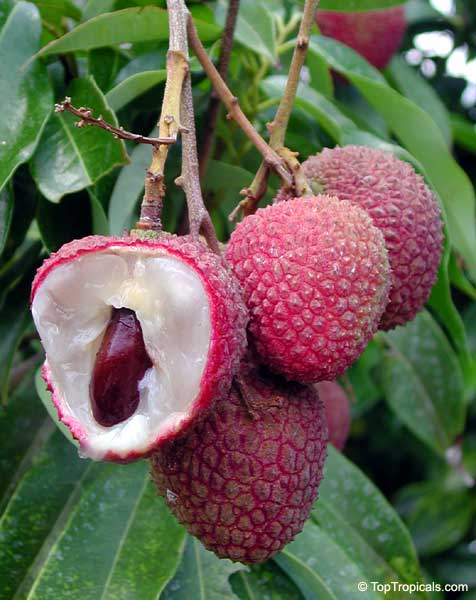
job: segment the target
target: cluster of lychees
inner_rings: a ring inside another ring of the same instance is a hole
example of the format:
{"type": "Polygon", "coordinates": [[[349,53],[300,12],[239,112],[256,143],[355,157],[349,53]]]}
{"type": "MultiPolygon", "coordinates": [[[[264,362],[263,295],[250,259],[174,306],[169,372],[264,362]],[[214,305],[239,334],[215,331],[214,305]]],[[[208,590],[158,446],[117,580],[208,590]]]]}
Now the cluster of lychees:
{"type": "Polygon", "coordinates": [[[243,219],[232,235],[222,259],[197,240],[165,234],[134,235],[120,238],[93,236],[67,244],[42,265],[32,287],[32,312],[47,355],[43,371],[61,420],[69,427],[86,457],[123,462],[151,455],[152,475],[159,492],[180,521],[218,556],[245,562],[261,562],[276,553],[300,531],[315,499],[325,459],[329,419],[331,439],[339,448],[344,444],[349,424],[348,404],[331,385],[319,384],[327,405],[325,412],[315,384],[338,377],[356,360],[378,328],[388,329],[407,322],[423,307],[436,277],[442,242],[442,226],[437,201],[423,180],[411,166],[382,151],[352,146],[323,151],[302,164],[315,195],[295,199],[283,188],[273,204],[243,219]]]}

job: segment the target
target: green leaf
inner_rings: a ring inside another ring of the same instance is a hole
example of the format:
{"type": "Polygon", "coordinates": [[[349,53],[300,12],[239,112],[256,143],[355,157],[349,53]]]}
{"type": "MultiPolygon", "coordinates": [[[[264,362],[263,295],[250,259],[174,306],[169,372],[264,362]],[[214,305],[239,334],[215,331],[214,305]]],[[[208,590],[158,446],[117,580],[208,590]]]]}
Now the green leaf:
{"type": "Polygon", "coordinates": [[[328,10],[345,11],[351,12],[354,11],[360,11],[384,9],[399,5],[404,3],[408,0],[322,0],[319,5],[319,8],[328,10]]]}
{"type": "MultiPolygon", "coordinates": [[[[42,56],[72,52],[79,50],[86,50],[128,42],[133,43],[151,41],[157,42],[168,39],[168,30],[167,11],[156,6],[136,7],[103,14],[90,19],[75,28],[60,38],[51,42],[41,49],[37,56],[42,56]]],[[[216,40],[220,33],[220,28],[215,25],[198,20],[194,20],[200,37],[203,42],[216,40]]]]}
{"type": "MultiPolygon", "coordinates": [[[[358,566],[364,575],[364,580],[384,582],[396,581],[412,583],[421,579],[417,557],[409,533],[392,507],[375,486],[361,471],[334,448],[329,445],[324,477],[319,489],[319,500],[315,503],[312,515],[321,527],[346,553],[358,566]]],[[[398,595],[388,595],[398,599],[398,595]]]]}
{"type": "Polygon", "coordinates": [[[158,84],[166,80],[166,70],[156,70],[154,71],[145,71],[134,75],[122,81],[110,90],[106,95],[106,99],[112,110],[117,111],[125,106],[134,99],[158,84]]]}
{"type": "MultiPolygon", "coordinates": [[[[127,160],[123,141],[114,139],[110,133],[96,127],[79,128],[74,125],[78,119],[67,112],[53,115],[45,128],[38,148],[32,160],[32,173],[42,194],[52,202],[58,202],[65,194],[69,194],[89,186],[118,165],[124,164],[127,160]]],[[[117,119],[107,104],[106,100],[92,78],[74,80],[67,91],[76,106],[85,106],[91,108],[95,116],[102,115],[105,120],[117,126],[117,119]]]]}
{"type": "Polygon", "coordinates": [[[38,7],[42,18],[50,23],[61,23],[61,19],[68,17],[78,22],[81,18],[81,10],[70,0],[34,0],[34,4],[38,7]]]}
{"type": "MultiPolygon", "coordinates": [[[[245,0],[241,3],[236,25],[235,37],[241,44],[264,57],[273,64],[277,63],[278,59],[276,46],[275,31],[275,26],[272,13],[263,6],[262,3],[251,0],[245,0]]],[[[218,22],[223,24],[225,20],[228,3],[223,0],[218,0],[216,8],[216,17],[218,22]]]]}
{"type": "Polygon", "coordinates": [[[470,152],[476,152],[476,125],[463,118],[462,116],[451,112],[450,119],[451,119],[452,133],[456,143],[470,152]]]}
{"type": "Polygon", "coordinates": [[[404,327],[400,327],[384,335],[389,348],[384,357],[381,367],[381,380],[387,402],[393,410],[411,431],[432,449],[441,454],[451,445],[464,426],[465,410],[461,369],[456,356],[443,333],[428,312],[424,311],[404,327]]]}
{"type": "Polygon", "coordinates": [[[475,198],[471,182],[465,173],[451,155],[439,129],[431,117],[417,105],[402,96],[385,82],[380,73],[368,64],[362,57],[346,46],[334,40],[321,36],[313,36],[309,45],[326,60],[328,65],[349,79],[382,116],[389,127],[402,142],[413,156],[422,164],[430,182],[441,196],[446,209],[451,242],[465,258],[471,269],[472,275],[476,278],[476,228],[474,212],[475,198]]]}
{"type": "Polygon", "coordinates": [[[32,468],[27,471],[18,482],[0,521],[0,578],[4,590],[8,592],[8,597],[12,597],[19,587],[58,519],[69,495],[73,493],[88,465],[86,461],[74,460],[75,449],[68,445],[61,434],[50,428],[54,432],[41,450],[37,448],[36,454],[33,458],[32,468]]]}
{"type": "Polygon", "coordinates": [[[87,0],[86,4],[84,8],[82,17],[82,21],[86,21],[103,13],[107,13],[112,12],[116,3],[116,0],[87,0]]]}
{"type": "Polygon", "coordinates": [[[239,600],[233,592],[229,582],[229,575],[245,568],[244,566],[225,559],[218,559],[213,553],[206,550],[196,538],[188,536],[182,561],[176,575],[164,591],[160,599],[167,600],[213,600],[239,600]]]}
{"type": "Polygon", "coordinates": [[[29,282],[25,281],[8,295],[6,300],[5,305],[0,313],[0,404],[6,404],[8,396],[8,387],[11,367],[15,353],[22,337],[31,319],[29,312],[29,282]]]}
{"type": "Polygon", "coordinates": [[[405,62],[401,57],[398,56],[393,58],[388,68],[389,73],[396,86],[402,94],[411,100],[428,114],[439,128],[447,145],[451,147],[452,139],[452,131],[448,113],[443,103],[434,89],[428,82],[405,62]]]}
{"type": "Polygon", "coordinates": [[[20,2],[13,7],[0,32],[0,96],[2,100],[2,117],[0,121],[0,190],[17,167],[29,159],[33,153],[51,109],[52,95],[45,66],[37,61],[24,65],[40,47],[41,21],[38,9],[32,3],[20,2]]]}
{"type": "Polygon", "coordinates": [[[0,309],[2,309],[8,294],[18,285],[30,274],[34,266],[38,263],[38,259],[42,246],[41,241],[26,238],[17,250],[12,258],[0,268],[0,309]]]}
{"type": "Polygon", "coordinates": [[[105,213],[104,209],[101,203],[95,194],[91,190],[88,190],[91,205],[92,225],[92,230],[94,234],[101,235],[109,235],[109,227],[107,217],[105,213]]]}
{"type": "Polygon", "coordinates": [[[358,566],[346,553],[344,549],[334,542],[330,536],[315,523],[307,520],[302,532],[278,555],[274,559],[298,586],[307,600],[335,600],[343,598],[347,600],[375,600],[381,597],[377,593],[373,592],[371,586],[367,590],[359,591],[358,584],[367,581],[365,576],[358,566]]]}
{"type": "Polygon", "coordinates": [[[6,185],[0,192],[0,256],[3,252],[3,250],[7,241],[13,212],[13,196],[10,189],[6,185]]]}
{"type": "MultiPolygon", "coordinates": [[[[32,600],[42,600],[50,597],[78,599],[91,598],[157,598],[165,583],[173,576],[180,558],[184,532],[156,496],[149,478],[145,461],[126,466],[94,463],[70,457],[68,469],[80,468],[83,474],[75,479],[75,486],[67,496],[63,492],[61,508],[55,524],[20,589],[20,596],[27,595],[32,600]],[[167,545],[167,557],[163,546],[167,545]]],[[[58,432],[55,437],[64,448],[53,457],[58,460],[57,454],[74,450],[58,432]]],[[[65,466],[60,471],[65,478],[65,466]]]]}
{"type": "Polygon", "coordinates": [[[286,576],[276,563],[270,560],[262,564],[248,565],[247,571],[243,570],[231,575],[230,582],[233,590],[241,600],[303,600],[303,596],[297,587],[290,578],[286,576]]]}
{"type": "Polygon", "coordinates": [[[407,486],[399,491],[395,500],[395,506],[405,520],[412,535],[416,547],[420,555],[427,556],[440,553],[450,548],[460,541],[467,532],[476,509],[473,499],[467,490],[448,490],[433,482],[425,482],[407,486]]]}
{"type": "Polygon", "coordinates": [[[330,71],[326,63],[318,53],[314,52],[312,48],[310,48],[306,57],[306,65],[308,68],[310,77],[309,86],[330,99],[333,96],[334,86],[330,71]]]}
{"type": "Polygon", "coordinates": [[[34,381],[37,394],[51,419],[69,442],[79,448],[79,443],[73,437],[70,431],[59,419],[57,411],[53,404],[51,395],[41,374],[41,367],[39,367],[35,375],[35,381],[34,381]]]}
{"type": "MultiPolygon", "coordinates": [[[[112,235],[121,235],[125,229],[129,228],[132,215],[139,198],[144,188],[145,172],[150,163],[152,155],[151,147],[147,145],[138,145],[131,154],[130,163],[122,169],[118,177],[111,195],[108,212],[109,229],[112,235]]],[[[150,136],[157,135],[157,130],[155,127],[150,136]]]]}
{"type": "MultiPolygon", "coordinates": [[[[104,93],[110,89],[119,71],[126,59],[119,52],[112,48],[105,47],[91,50],[88,53],[88,74],[93,77],[97,85],[104,93]]],[[[110,103],[109,104],[112,110],[116,110],[110,103]]]]}

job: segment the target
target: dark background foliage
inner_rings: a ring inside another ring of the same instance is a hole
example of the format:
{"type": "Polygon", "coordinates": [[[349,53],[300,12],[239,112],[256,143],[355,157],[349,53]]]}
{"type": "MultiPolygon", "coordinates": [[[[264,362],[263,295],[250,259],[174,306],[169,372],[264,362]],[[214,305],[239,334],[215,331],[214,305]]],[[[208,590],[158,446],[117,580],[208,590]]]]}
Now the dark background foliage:
{"type": "MultiPolygon", "coordinates": [[[[438,281],[426,310],[404,328],[376,336],[362,356],[340,381],[352,399],[353,426],[344,456],[331,449],[318,502],[302,534],[273,560],[252,569],[216,559],[174,521],[150,484],[145,461],[127,467],[83,461],[46,412],[54,413],[38,372],[43,355],[28,310],[30,282],[42,259],[67,241],[91,233],[120,234],[135,223],[151,148],[125,144],[94,128],[78,130],[71,115],[53,115],[53,103],[66,96],[132,131],[148,135],[156,123],[164,87],[167,19],[161,0],[37,0],[30,2],[0,0],[0,326],[0,598],[164,599],[274,599],[381,598],[383,591],[358,592],[357,581],[468,583],[468,593],[446,593],[446,597],[476,598],[476,289],[476,232],[474,214],[476,127],[476,3],[472,0],[412,0],[405,5],[410,25],[400,52],[382,76],[358,56],[315,32],[286,140],[303,158],[328,145],[358,143],[384,148],[413,163],[433,187],[445,210],[447,239],[438,281]],[[349,84],[334,83],[330,68],[347,77],[349,84]]],[[[242,1],[228,81],[246,113],[263,134],[282,92],[297,25],[298,2],[284,0],[242,1]]],[[[221,114],[214,153],[202,184],[219,238],[226,242],[231,226],[226,217],[239,200],[239,190],[250,183],[261,159],[239,129],[221,114]]],[[[203,40],[216,58],[227,1],[189,3],[203,40]]],[[[180,147],[172,148],[167,167],[168,191],[164,215],[165,230],[182,231],[187,226],[182,192],[172,184],[180,169],[180,147]]],[[[208,132],[204,117],[211,89],[195,59],[191,61],[200,142],[208,132]]],[[[322,7],[385,7],[400,0],[321,0],[322,7]]],[[[419,593],[415,597],[445,598],[444,592],[419,593]]],[[[409,597],[406,593],[391,591],[387,598],[409,597]]],[[[279,181],[272,178],[268,201],[279,181]]]]}

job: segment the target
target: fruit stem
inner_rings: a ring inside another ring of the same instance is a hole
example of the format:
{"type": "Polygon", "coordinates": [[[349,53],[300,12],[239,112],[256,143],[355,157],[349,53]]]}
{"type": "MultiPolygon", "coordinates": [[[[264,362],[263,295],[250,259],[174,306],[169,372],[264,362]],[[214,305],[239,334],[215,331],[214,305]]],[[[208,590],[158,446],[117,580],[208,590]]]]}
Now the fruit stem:
{"type": "MultiPolygon", "coordinates": [[[[215,231],[208,212],[205,207],[201,191],[197,150],[191,76],[188,66],[184,77],[180,84],[180,103],[177,121],[183,124],[182,131],[182,174],[175,182],[184,189],[187,201],[190,234],[194,239],[198,239],[201,231],[213,252],[220,253],[215,231]]],[[[167,6],[169,17],[170,43],[185,60],[188,65],[189,59],[187,32],[187,21],[189,14],[188,10],[183,0],[167,0],[167,6]]]]}
{"type": "MultiPolygon", "coordinates": [[[[296,196],[310,195],[312,192],[295,154],[284,148],[285,137],[299,82],[301,69],[304,64],[309,44],[309,38],[319,0],[306,0],[285,88],[274,119],[268,126],[270,133],[270,139],[269,143],[272,149],[286,158],[286,162],[294,175],[294,189],[296,196]]],[[[254,179],[249,188],[245,188],[242,192],[245,197],[231,214],[230,219],[234,219],[241,210],[246,215],[254,213],[259,202],[266,192],[270,172],[268,167],[264,161],[259,168],[254,179]]]]}
{"type": "MultiPolygon", "coordinates": [[[[183,36],[180,30],[180,16],[177,10],[170,6],[173,2],[167,2],[169,13],[169,46],[166,63],[166,69],[167,75],[164,96],[159,120],[157,125],[159,130],[159,138],[167,138],[176,141],[179,133],[183,133],[184,129],[180,120],[180,111],[182,90],[185,79],[189,71],[189,63],[187,50],[183,43],[183,36]]],[[[161,215],[163,200],[165,193],[164,170],[170,144],[160,144],[154,147],[151,164],[146,173],[144,197],[141,206],[140,218],[137,224],[137,229],[161,231],[161,215]]]]}
{"type": "MultiPolygon", "coordinates": [[[[200,178],[204,177],[206,173],[208,164],[212,151],[215,132],[219,114],[220,104],[220,100],[214,91],[212,91],[205,117],[206,129],[204,139],[200,149],[200,178]]],[[[221,48],[218,63],[218,71],[222,78],[226,81],[230,57],[233,45],[235,28],[240,4],[240,0],[229,0],[226,19],[221,44],[221,48]]]]}
{"type": "Polygon", "coordinates": [[[242,130],[252,142],[264,158],[265,163],[268,167],[276,172],[286,186],[290,187],[293,183],[293,179],[283,160],[268,144],[259,134],[245,115],[240,106],[237,98],[233,95],[225,82],[210,59],[203,45],[200,40],[191,16],[189,14],[188,23],[188,35],[190,45],[208,77],[209,77],[216,92],[225,105],[228,111],[228,118],[234,119],[242,130]]]}

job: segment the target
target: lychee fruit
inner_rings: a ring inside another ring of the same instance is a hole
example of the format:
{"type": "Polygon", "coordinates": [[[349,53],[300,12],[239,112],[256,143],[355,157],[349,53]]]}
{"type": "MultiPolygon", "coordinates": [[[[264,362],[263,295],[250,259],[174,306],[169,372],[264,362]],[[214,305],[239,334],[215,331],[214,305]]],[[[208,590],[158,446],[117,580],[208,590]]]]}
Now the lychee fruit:
{"type": "Polygon", "coordinates": [[[361,353],[375,331],[388,300],[389,266],[383,237],[365,211],[349,202],[326,196],[315,196],[278,203],[259,210],[239,223],[232,235],[227,248],[226,257],[241,285],[250,314],[249,339],[262,362],[289,379],[304,382],[314,382],[333,379],[343,372],[361,353]]]}
{"type": "Polygon", "coordinates": [[[351,422],[351,412],[349,400],[347,395],[339,384],[335,381],[322,381],[316,385],[319,396],[324,405],[329,434],[329,442],[333,444],[338,450],[343,450],[349,434],[351,422]]]}
{"type": "Polygon", "coordinates": [[[254,368],[241,373],[233,385],[228,398],[219,400],[211,414],[190,433],[164,446],[151,457],[152,475],[159,492],[180,522],[209,549],[222,558],[248,563],[265,561],[280,550],[300,532],[317,495],[317,487],[321,479],[327,444],[327,430],[323,406],[314,388],[286,381],[261,369],[254,368]]]}
{"type": "Polygon", "coordinates": [[[411,165],[384,151],[367,147],[350,145],[341,148],[325,149],[318,154],[307,159],[302,166],[314,190],[336,196],[342,201],[347,200],[366,210],[371,217],[375,226],[383,233],[391,266],[391,285],[389,302],[380,324],[381,329],[388,330],[412,320],[423,307],[435,282],[442,251],[443,236],[440,206],[434,195],[421,176],[417,174],[411,165]]]}
{"type": "Polygon", "coordinates": [[[326,10],[317,10],[316,15],[316,22],[322,34],[343,43],[353,49],[379,70],[385,68],[392,57],[399,48],[406,30],[407,25],[403,5],[380,10],[345,12],[326,10]]]}
{"type": "Polygon", "coordinates": [[[217,399],[227,394],[245,349],[247,313],[235,279],[221,260],[201,243],[187,238],[163,234],[155,239],[121,238],[93,236],[68,243],[43,263],[33,283],[31,300],[33,317],[46,353],[43,373],[60,418],[79,442],[81,453],[89,458],[125,462],[144,456],[191,425],[209,409],[217,399]]]}

